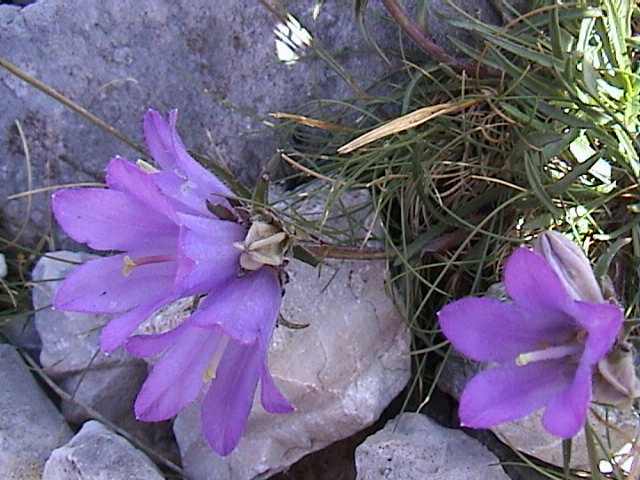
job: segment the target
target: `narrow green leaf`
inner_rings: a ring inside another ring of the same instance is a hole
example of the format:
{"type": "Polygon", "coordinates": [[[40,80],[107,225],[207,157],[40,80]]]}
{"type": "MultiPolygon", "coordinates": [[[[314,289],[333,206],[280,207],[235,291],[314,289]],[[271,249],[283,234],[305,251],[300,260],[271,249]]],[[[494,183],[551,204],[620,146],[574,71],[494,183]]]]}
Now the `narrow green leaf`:
{"type": "Polygon", "coordinates": [[[594,98],[598,98],[598,86],[597,82],[600,77],[599,73],[597,71],[594,67],[592,62],[590,59],[588,54],[586,54],[582,61],[582,67],[583,79],[585,87],[588,93],[594,98]]]}
{"type": "Polygon", "coordinates": [[[553,203],[551,199],[545,190],[541,179],[540,170],[542,162],[533,160],[535,156],[541,156],[530,152],[525,152],[524,160],[525,172],[531,188],[533,192],[540,201],[549,211],[554,217],[558,218],[562,216],[561,212],[553,203]]]}
{"type": "Polygon", "coordinates": [[[586,440],[588,455],[590,463],[591,471],[591,480],[605,480],[599,468],[599,460],[595,443],[593,436],[594,434],[592,429],[588,423],[586,423],[584,432],[586,440]]]}
{"type": "Polygon", "coordinates": [[[603,152],[598,152],[585,161],[576,165],[572,170],[565,175],[558,181],[554,184],[548,187],[547,190],[551,195],[560,195],[566,192],[571,186],[575,182],[583,175],[587,174],[591,168],[595,165],[600,158],[602,158],[603,152]]]}
{"type": "Polygon", "coordinates": [[[601,255],[594,266],[594,273],[597,279],[599,280],[605,277],[608,273],[612,262],[615,257],[622,248],[631,243],[631,238],[619,238],[609,246],[605,252],[601,255]]]}
{"type": "Polygon", "coordinates": [[[572,444],[572,439],[571,438],[567,439],[563,439],[562,443],[563,463],[563,470],[564,476],[566,480],[570,480],[570,468],[571,464],[572,444]]]}
{"type": "Polygon", "coordinates": [[[299,245],[294,245],[292,249],[292,253],[293,257],[315,268],[321,263],[319,259],[315,257],[312,253],[303,247],[299,245]]]}

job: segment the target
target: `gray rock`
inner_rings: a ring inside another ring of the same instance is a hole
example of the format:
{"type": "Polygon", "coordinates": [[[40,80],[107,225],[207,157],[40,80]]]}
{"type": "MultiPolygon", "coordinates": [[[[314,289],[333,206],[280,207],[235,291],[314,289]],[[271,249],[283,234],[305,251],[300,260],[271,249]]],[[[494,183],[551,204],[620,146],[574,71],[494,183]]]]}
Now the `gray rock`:
{"type": "MultiPolygon", "coordinates": [[[[538,458],[546,462],[559,466],[563,466],[562,440],[549,434],[542,426],[542,411],[538,411],[522,419],[512,422],[503,423],[491,429],[503,442],[520,451],[538,458]]],[[[636,414],[631,411],[622,411],[593,404],[589,417],[589,421],[596,433],[605,443],[610,442],[610,451],[615,452],[628,443],[640,433],[640,428],[636,414]],[[605,420],[609,422],[612,428],[607,427],[605,420]]],[[[469,379],[482,369],[482,365],[466,360],[456,353],[451,353],[443,369],[438,387],[458,400],[469,379]]],[[[573,468],[590,469],[590,465],[584,432],[580,431],[572,440],[572,451],[571,464],[573,468]]]]}
{"type": "Polygon", "coordinates": [[[46,460],[54,449],[65,443],[73,435],[60,413],[40,388],[15,349],[3,343],[0,347],[0,418],[0,478],[8,480],[39,480],[46,460]]]}
{"type": "Polygon", "coordinates": [[[444,428],[422,414],[412,413],[404,413],[387,423],[384,429],[369,437],[356,450],[357,480],[422,480],[434,478],[440,480],[466,480],[472,478],[486,480],[509,480],[507,476],[494,455],[477,441],[465,435],[462,431],[444,428]]]}
{"type": "Polygon", "coordinates": [[[123,438],[110,431],[97,421],[89,421],[83,425],[82,429],[65,445],[55,450],[47,462],[41,480],[163,480],[162,476],[155,465],[140,451],[135,448],[123,438]]]}
{"type": "Polygon", "coordinates": [[[63,402],[62,409],[65,418],[70,422],[77,424],[84,422],[90,417],[81,405],[87,405],[100,412],[104,412],[110,420],[119,422],[126,418],[132,417],[131,412],[139,387],[147,376],[147,365],[142,362],[131,362],[131,363],[103,368],[98,367],[89,369],[85,374],[74,374],[62,380],[60,384],[65,391],[74,393],[74,398],[79,403],[63,402]]]}
{"type": "Polygon", "coordinates": [[[36,327],[42,339],[41,363],[44,369],[67,392],[73,396],[74,401],[63,401],[62,408],[65,418],[70,422],[78,424],[92,418],[82,405],[92,408],[145,442],[153,442],[157,449],[172,459],[176,456],[176,448],[171,433],[170,425],[166,422],[155,424],[139,422],[134,419],[133,403],[146,376],[147,366],[144,361],[130,357],[124,350],[120,349],[108,356],[99,351],[99,336],[101,328],[109,321],[107,316],[58,311],[46,307],[51,305],[54,293],[62,278],[77,264],[90,259],[93,255],[64,251],[50,252],[38,261],[32,275],[34,281],[33,298],[34,308],[38,310],[35,317],[36,327]]]}
{"type": "MultiPolygon", "coordinates": [[[[297,106],[315,98],[354,96],[352,91],[338,74],[308,48],[296,49],[301,61],[288,66],[276,58],[275,17],[255,0],[178,0],[166,3],[149,0],[45,0],[23,9],[8,6],[0,7],[0,55],[68,96],[137,141],[142,142],[141,116],[149,106],[164,110],[176,107],[181,110],[180,130],[188,147],[215,159],[219,154],[242,179],[250,182],[275,152],[275,134],[268,126],[275,122],[267,114],[274,111],[295,111],[297,106]]],[[[139,154],[0,68],[0,98],[4,99],[0,115],[0,204],[11,230],[16,231],[26,216],[32,220],[24,242],[50,230],[49,194],[35,194],[30,211],[24,198],[6,202],[7,195],[28,190],[25,160],[15,121],[21,123],[31,151],[32,188],[103,179],[104,166],[115,153],[136,158],[139,154]]],[[[320,40],[336,49],[335,56],[363,86],[386,70],[386,64],[360,34],[348,2],[326,2],[314,20],[315,0],[288,2],[293,12],[320,40]]],[[[367,23],[378,42],[397,44],[394,26],[373,14],[367,23]]]]}
{"type": "Polygon", "coordinates": [[[405,323],[384,291],[385,262],[327,262],[319,271],[294,259],[289,266],[290,281],[286,286],[282,315],[287,321],[310,326],[296,331],[279,326],[275,331],[269,357],[270,368],[277,384],[296,407],[296,412],[286,415],[266,414],[258,404],[254,405],[245,435],[235,451],[226,458],[217,457],[203,441],[200,431],[199,403],[194,404],[177,416],[174,427],[185,469],[193,480],[233,480],[265,478],[288,467],[303,456],[338,440],[347,437],[373,423],[388,404],[404,387],[410,375],[409,336],[405,323]]]}
{"type": "Polygon", "coordinates": [[[35,327],[34,315],[26,314],[22,313],[11,317],[7,317],[0,322],[0,332],[5,335],[11,344],[28,351],[35,356],[38,357],[41,347],[41,341],[38,333],[35,327]]]}

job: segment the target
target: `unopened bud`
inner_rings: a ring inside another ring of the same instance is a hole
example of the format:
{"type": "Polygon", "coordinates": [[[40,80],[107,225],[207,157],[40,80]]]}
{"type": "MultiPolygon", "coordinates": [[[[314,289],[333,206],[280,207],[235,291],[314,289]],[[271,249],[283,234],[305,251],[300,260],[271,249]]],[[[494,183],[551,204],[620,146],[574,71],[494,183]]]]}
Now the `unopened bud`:
{"type": "Polygon", "coordinates": [[[601,303],[605,302],[601,289],[596,279],[589,261],[582,249],[563,235],[554,231],[545,231],[535,240],[533,246],[535,251],[542,255],[558,276],[569,294],[576,300],[586,301],[596,303],[601,303]]]}
{"type": "Polygon", "coordinates": [[[251,226],[244,242],[233,243],[235,247],[242,251],[240,258],[240,265],[246,270],[252,271],[260,269],[263,265],[278,266],[284,262],[284,254],[287,244],[287,234],[274,225],[260,221],[256,221],[251,226]]]}
{"type": "Polygon", "coordinates": [[[630,406],[634,399],[640,397],[640,381],[637,377],[634,362],[634,358],[632,346],[627,342],[619,342],[606,357],[599,361],[596,374],[594,378],[594,399],[599,402],[616,406],[620,408],[624,408],[630,406]]]}

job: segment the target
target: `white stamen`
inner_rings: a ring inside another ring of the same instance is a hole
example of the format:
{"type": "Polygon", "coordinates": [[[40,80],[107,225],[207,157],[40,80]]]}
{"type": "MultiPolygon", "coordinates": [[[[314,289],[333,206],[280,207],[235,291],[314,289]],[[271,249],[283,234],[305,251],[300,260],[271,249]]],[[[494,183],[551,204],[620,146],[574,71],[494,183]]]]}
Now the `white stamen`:
{"type": "Polygon", "coordinates": [[[158,169],[149,163],[141,159],[136,160],[136,164],[140,169],[149,174],[158,173],[159,171],[158,169]]]}
{"type": "Polygon", "coordinates": [[[123,262],[122,273],[124,277],[128,277],[131,274],[132,270],[138,265],[128,255],[123,258],[123,262]]]}
{"type": "Polygon", "coordinates": [[[530,363],[540,361],[563,358],[580,352],[584,348],[583,345],[577,344],[568,344],[525,353],[518,355],[515,360],[516,366],[524,366],[530,363]]]}
{"type": "Polygon", "coordinates": [[[208,367],[203,376],[204,383],[206,383],[216,378],[217,370],[223,355],[230,340],[230,336],[224,335],[220,342],[211,359],[208,367]]]}

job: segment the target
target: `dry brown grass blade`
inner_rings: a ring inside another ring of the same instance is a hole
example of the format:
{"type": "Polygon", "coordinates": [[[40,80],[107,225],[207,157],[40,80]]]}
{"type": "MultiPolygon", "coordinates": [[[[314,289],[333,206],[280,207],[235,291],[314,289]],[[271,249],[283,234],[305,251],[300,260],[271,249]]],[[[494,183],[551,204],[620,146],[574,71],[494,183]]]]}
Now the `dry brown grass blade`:
{"type": "Polygon", "coordinates": [[[39,188],[17,193],[6,197],[7,201],[31,196],[40,193],[44,193],[55,190],[67,188],[90,187],[106,187],[107,185],[103,183],[93,182],[77,182],[75,183],[63,184],[44,187],[39,188]]]}
{"type": "Polygon", "coordinates": [[[442,115],[459,111],[484,101],[484,97],[456,102],[448,102],[436,105],[425,107],[395,119],[383,125],[372,130],[339,148],[338,154],[346,154],[354,151],[377,140],[393,134],[414,128],[442,115]]]}
{"type": "Polygon", "coordinates": [[[274,112],[269,115],[275,119],[289,120],[296,123],[310,127],[329,131],[344,132],[352,131],[354,129],[334,123],[316,119],[300,115],[283,112],[274,112]]]}

